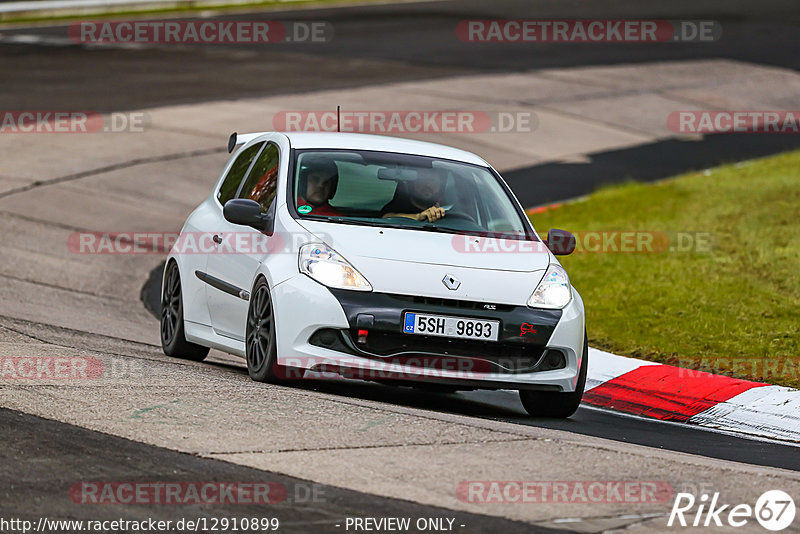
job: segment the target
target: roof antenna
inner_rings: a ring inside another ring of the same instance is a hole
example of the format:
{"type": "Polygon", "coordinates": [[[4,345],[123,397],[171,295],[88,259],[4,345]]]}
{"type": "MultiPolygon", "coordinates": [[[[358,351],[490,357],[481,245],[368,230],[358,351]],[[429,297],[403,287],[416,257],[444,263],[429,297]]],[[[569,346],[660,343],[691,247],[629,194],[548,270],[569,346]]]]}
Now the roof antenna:
{"type": "Polygon", "coordinates": [[[340,132],[340,107],[341,106],[337,105],[337,132],[340,132]]]}

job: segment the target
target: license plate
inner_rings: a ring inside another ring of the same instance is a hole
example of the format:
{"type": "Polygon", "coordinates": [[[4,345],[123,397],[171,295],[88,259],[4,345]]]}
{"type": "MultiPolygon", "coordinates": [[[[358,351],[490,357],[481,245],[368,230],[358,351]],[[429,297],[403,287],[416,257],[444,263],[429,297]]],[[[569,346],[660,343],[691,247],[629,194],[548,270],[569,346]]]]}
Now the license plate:
{"type": "Polygon", "coordinates": [[[498,341],[500,321],[447,316],[433,315],[410,312],[406,312],[404,318],[404,325],[403,332],[409,334],[420,334],[443,337],[492,341],[498,341]]]}

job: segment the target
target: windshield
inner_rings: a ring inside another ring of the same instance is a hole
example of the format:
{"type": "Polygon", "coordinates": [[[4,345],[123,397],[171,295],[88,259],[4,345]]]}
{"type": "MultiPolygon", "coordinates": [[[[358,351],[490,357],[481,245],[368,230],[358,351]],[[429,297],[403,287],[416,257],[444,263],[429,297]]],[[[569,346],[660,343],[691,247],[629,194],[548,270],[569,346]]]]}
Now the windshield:
{"type": "Polygon", "coordinates": [[[454,161],[405,154],[368,151],[297,150],[295,154],[293,188],[295,208],[300,218],[325,219],[344,223],[419,229],[452,233],[501,234],[504,238],[517,239],[534,238],[508,194],[493,172],[487,168],[454,161]]]}

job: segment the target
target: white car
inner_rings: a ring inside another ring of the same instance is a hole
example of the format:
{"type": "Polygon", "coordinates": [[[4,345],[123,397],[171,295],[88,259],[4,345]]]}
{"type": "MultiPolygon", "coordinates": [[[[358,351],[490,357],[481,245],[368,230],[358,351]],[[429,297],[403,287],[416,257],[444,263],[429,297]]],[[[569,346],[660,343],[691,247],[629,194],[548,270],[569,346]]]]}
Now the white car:
{"type": "Polygon", "coordinates": [[[259,381],[337,376],[444,389],[518,389],[525,409],[533,416],[568,417],[576,411],[584,390],[588,358],[583,302],[551,250],[567,255],[575,248],[572,234],[554,229],[543,242],[507,185],[488,163],[472,153],[440,145],[390,137],[337,133],[262,133],[230,136],[229,151],[235,151],[210,196],[190,214],[166,261],[162,289],[161,338],[165,354],[201,361],[212,347],[245,358],[250,377],[259,381]]]}

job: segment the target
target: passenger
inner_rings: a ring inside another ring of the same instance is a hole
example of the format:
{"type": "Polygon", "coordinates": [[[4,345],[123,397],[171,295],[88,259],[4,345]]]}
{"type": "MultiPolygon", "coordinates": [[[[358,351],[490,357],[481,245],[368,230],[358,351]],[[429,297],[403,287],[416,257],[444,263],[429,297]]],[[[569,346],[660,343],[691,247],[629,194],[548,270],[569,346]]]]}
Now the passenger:
{"type": "Polygon", "coordinates": [[[308,206],[312,209],[305,213],[309,213],[313,215],[344,216],[338,209],[330,205],[329,201],[335,196],[338,184],[338,169],[334,161],[327,160],[308,163],[299,173],[297,207],[308,206]]]}
{"type": "Polygon", "coordinates": [[[419,169],[417,179],[413,181],[409,187],[403,187],[399,186],[393,199],[383,207],[381,214],[382,218],[395,217],[404,217],[416,220],[433,222],[437,221],[445,216],[445,210],[439,205],[444,192],[446,178],[440,169],[419,169]]]}

